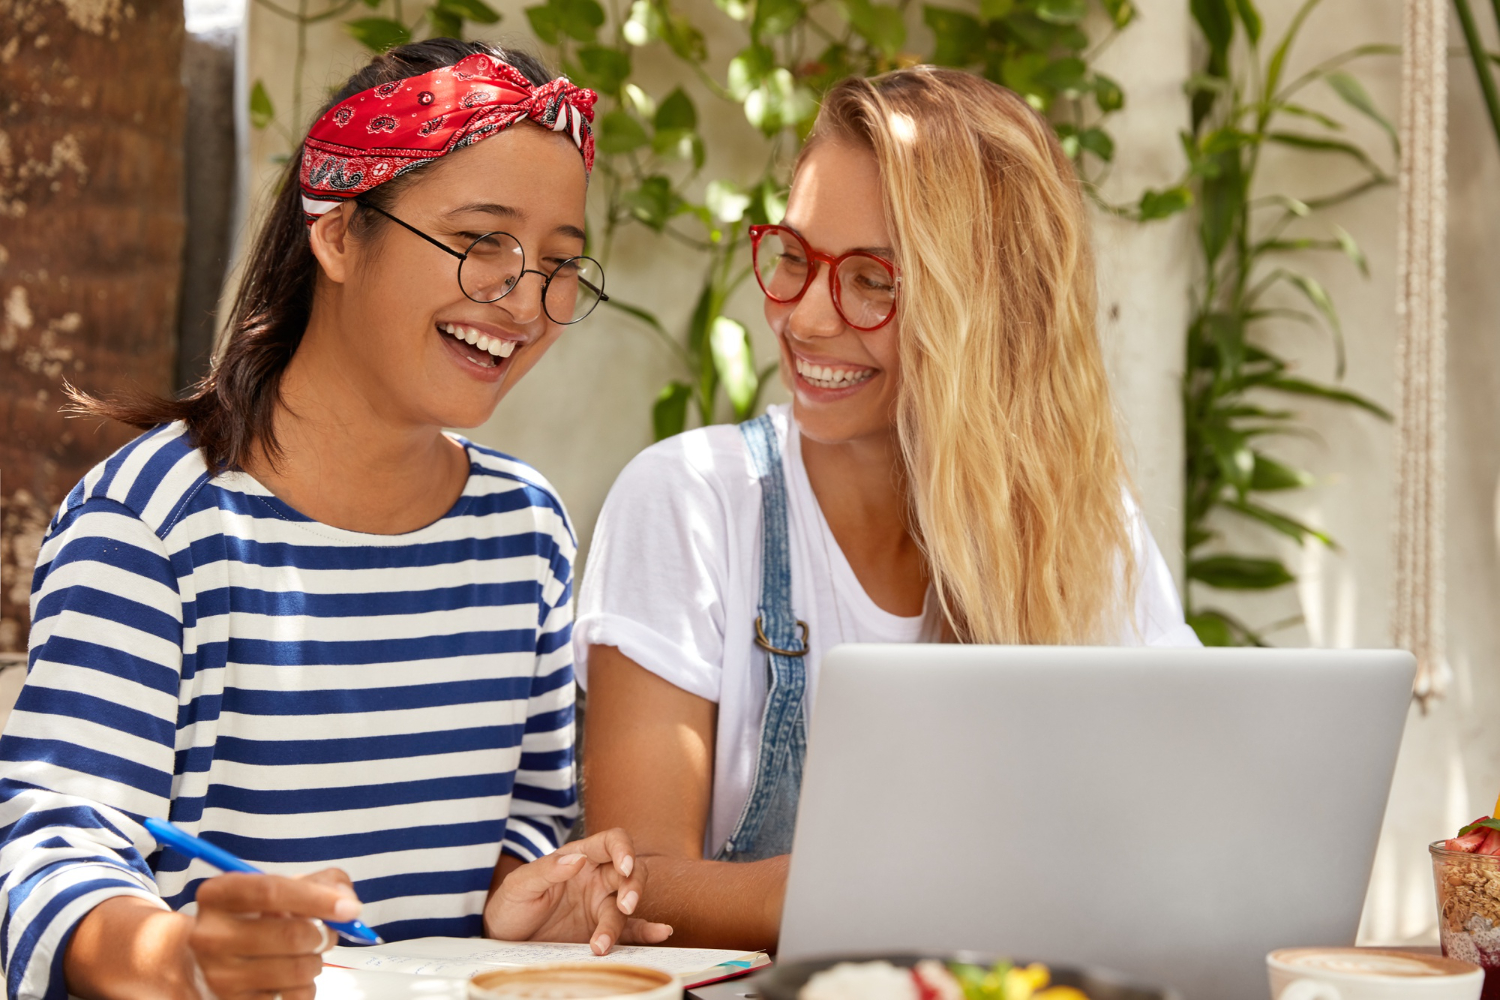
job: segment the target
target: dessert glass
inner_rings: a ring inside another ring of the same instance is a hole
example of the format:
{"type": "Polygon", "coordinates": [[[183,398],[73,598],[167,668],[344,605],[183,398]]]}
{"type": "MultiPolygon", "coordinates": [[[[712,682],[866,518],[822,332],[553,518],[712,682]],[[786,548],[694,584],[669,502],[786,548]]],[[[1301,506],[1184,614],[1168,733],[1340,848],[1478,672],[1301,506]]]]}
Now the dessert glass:
{"type": "Polygon", "coordinates": [[[1441,947],[1445,956],[1475,963],[1484,968],[1485,978],[1481,1000],[1500,1000],[1500,856],[1481,855],[1447,850],[1442,840],[1430,844],[1438,909],[1441,947]]]}

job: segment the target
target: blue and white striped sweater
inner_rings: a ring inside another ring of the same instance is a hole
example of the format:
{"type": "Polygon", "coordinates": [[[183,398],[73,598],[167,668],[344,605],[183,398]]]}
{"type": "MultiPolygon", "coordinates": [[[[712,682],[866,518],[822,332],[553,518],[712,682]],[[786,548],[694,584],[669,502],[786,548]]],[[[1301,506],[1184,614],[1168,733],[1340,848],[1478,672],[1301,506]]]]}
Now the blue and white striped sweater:
{"type": "Polygon", "coordinates": [[[562,505],[545,481],[521,462],[463,441],[472,463],[463,496],[441,521],[402,536],[375,536],[333,528],[304,518],[244,473],[210,474],[178,424],[147,432],[90,472],[65,500],[42,545],[33,585],[29,677],[0,742],[0,956],[10,998],[65,997],[61,963],[68,935],[89,909],[113,895],[131,894],[187,908],[212,868],[157,849],[139,819],[164,815],[269,870],[293,875],[335,865],[348,871],[365,906],[363,919],[386,938],[480,934],[483,902],[500,851],[529,861],[559,845],[577,812],[573,770],[572,571],[576,543],[562,505]]]}

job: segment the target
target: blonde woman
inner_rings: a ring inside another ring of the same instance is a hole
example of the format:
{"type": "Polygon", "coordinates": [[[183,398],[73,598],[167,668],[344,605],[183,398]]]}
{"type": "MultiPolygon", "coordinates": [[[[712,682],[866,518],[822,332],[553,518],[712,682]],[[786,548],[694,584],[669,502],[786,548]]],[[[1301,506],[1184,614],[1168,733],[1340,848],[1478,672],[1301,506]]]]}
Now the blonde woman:
{"type": "MultiPolygon", "coordinates": [[[[584,801],[590,827],[625,827],[636,843],[654,889],[643,913],[677,928],[673,943],[751,947],[775,946],[805,743],[805,723],[824,651],[845,641],[1196,645],[1161,555],[1131,497],[1095,328],[1095,291],[1084,203],[1072,168],[1045,122],[1013,93],[962,72],[920,67],[834,87],[799,162],[783,224],[752,229],[756,270],[793,402],[745,425],[695,430],[647,449],[620,474],[601,515],[580,600],[575,646],[579,677],[588,687],[584,801]]],[[[900,823],[900,789],[892,789],[892,822],[900,823]]]]}

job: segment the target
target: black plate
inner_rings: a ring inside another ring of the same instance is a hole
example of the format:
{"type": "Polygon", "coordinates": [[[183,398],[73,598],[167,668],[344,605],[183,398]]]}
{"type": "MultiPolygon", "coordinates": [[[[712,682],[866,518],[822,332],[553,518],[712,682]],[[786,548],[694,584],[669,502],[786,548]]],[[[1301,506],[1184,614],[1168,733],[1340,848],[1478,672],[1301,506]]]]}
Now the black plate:
{"type": "MultiPolygon", "coordinates": [[[[883,960],[899,967],[908,968],[925,959],[934,958],[947,962],[960,962],[988,967],[997,961],[996,956],[967,952],[945,954],[875,954],[838,956],[779,963],[743,982],[746,994],[757,994],[764,1000],[796,1000],[798,992],[814,974],[842,962],[853,962],[883,960]]],[[[1182,1000],[1175,991],[1136,983],[1119,974],[1099,969],[1083,969],[1049,964],[1052,984],[1077,987],[1092,1000],[1182,1000]]]]}

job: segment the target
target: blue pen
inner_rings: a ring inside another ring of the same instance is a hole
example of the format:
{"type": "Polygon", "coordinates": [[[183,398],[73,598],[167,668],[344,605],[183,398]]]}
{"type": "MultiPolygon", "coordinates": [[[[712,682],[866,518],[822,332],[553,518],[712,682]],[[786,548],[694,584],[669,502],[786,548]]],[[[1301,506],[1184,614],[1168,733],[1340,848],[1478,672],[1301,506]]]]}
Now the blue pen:
{"type": "MultiPolygon", "coordinates": [[[[265,873],[220,847],[188,833],[170,822],[146,817],[144,826],[162,846],[170,848],[190,858],[200,859],[225,872],[239,872],[259,874],[265,873]]],[[[322,921],[329,927],[350,940],[365,944],[382,944],[383,940],[359,920],[348,922],[322,921]]]]}

